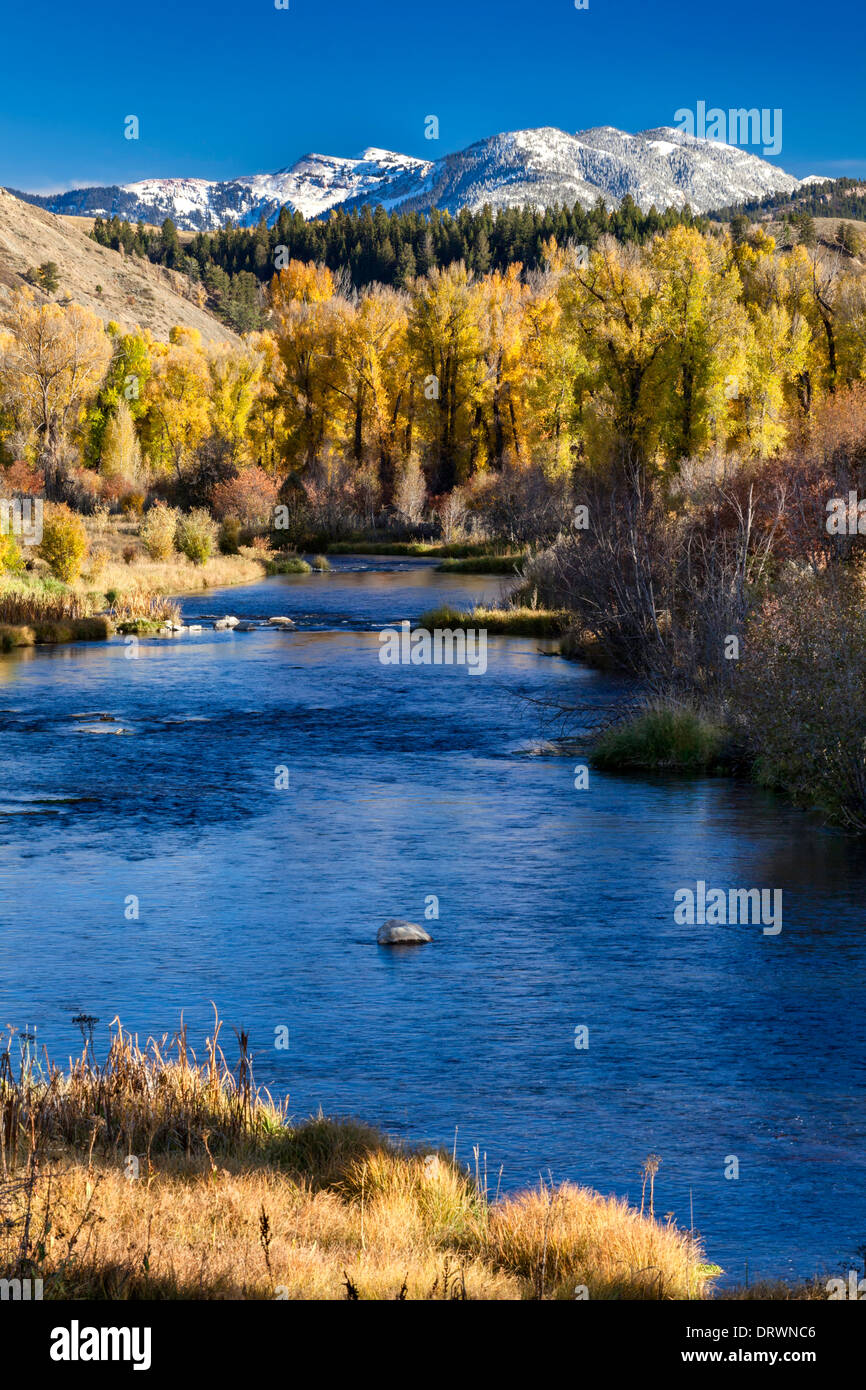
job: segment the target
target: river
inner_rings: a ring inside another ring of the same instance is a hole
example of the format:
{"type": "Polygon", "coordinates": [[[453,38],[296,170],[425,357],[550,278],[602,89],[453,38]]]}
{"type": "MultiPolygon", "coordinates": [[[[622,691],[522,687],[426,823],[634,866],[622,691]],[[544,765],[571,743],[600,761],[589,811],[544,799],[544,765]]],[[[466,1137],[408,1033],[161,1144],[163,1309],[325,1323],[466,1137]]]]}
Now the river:
{"type": "Polygon", "coordinates": [[[754,787],[719,779],[642,779],[591,773],[588,789],[575,789],[575,759],[551,752],[538,700],[614,710],[625,693],[620,681],[555,657],[550,641],[491,637],[486,675],[458,668],[381,666],[377,629],[443,603],[497,597],[501,579],[437,574],[428,562],[346,559],[329,573],[287,577],[183,600],[186,621],[205,614],[294,617],[298,630],[192,634],[141,641],[135,659],[124,641],[18,652],[0,659],[3,768],[0,802],[0,1024],[31,1028],[58,1062],[81,1049],[75,1013],[94,1014],[100,1055],[114,1015],[138,1035],[173,1033],[183,1012],[193,1043],[203,1043],[216,1001],[230,1058],[233,1026],[249,1030],[257,1081],[291,1097],[291,1113],[352,1113],[412,1143],[445,1144],[474,1165],[473,1146],[485,1155],[491,1188],[513,1189],[550,1175],[640,1200],[642,1161],[658,1153],[655,1211],[695,1225],[728,1278],[804,1275],[845,1267],[866,1237],[866,1119],[863,1000],[866,878],[863,846],[754,787]],[[766,936],[759,925],[681,926],[673,918],[674,891],[702,880],[723,887],[780,887],[784,897],[783,932],[766,936]],[[434,945],[391,952],[375,945],[377,927],[392,915],[426,923],[434,945]],[[588,1048],[574,1046],[578,1027],[588,1028],[588,1048]],[[285,1026],[289,1049],[274,1045],[285,1026]]]}

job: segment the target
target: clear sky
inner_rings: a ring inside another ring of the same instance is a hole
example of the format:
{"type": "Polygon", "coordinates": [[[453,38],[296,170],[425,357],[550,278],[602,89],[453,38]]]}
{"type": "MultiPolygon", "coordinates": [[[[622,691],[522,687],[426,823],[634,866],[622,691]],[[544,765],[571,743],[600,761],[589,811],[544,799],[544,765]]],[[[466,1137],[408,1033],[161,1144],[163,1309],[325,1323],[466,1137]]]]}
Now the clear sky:
{"type": "Polygon", "coordinates": [[[0,90],[0,184],[37,192],[156,176],[229,177],[284,168],[308,151],[352,155],[371,145],[434,158],[502,130],[551,125],[573,131],[604,123],[632,131],[674,122],[674,112],[703,100],[709,106],[783,109],[783,143],[775,162],[795,174],[866,175],[866,11],[863,0],[835,0],[823,7],[801,0],[728,0],[723,4],[661,0],[589,0],[588,10],[575,10],[574,0],[288,0],[289,9],[276,10],[273,0],[153,0],[133,6],[121,0],[44,0],[37,6],[3,0],[0,34],[3,56],[0,90]],[[140,118],[140,140],[125,140],[123,122],[129,114],[140,118]],[[439,142],[424,139],[426,116],[439,117],[439,142]]]}

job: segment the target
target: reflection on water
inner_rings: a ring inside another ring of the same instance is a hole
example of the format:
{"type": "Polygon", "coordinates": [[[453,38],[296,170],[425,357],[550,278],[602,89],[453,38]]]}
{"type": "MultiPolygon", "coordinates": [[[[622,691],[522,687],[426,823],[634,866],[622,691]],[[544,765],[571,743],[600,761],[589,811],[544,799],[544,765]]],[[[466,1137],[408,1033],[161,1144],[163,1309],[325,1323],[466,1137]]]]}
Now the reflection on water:
{"type": "Polygon", "coordinates": [[[250,1029],[259,1081],[291,1094],[293,1113],[352,1112],[417,1142],[479,1145],[507,1188],[536,1180],[540,1171],[639,1198],[641,1161],[652,1151],[662,1155],[655,1202],[688,1225],[690,1196],[711,1256],[735,1276],[804,1273],[848,1262],[866,1231],[863,972],[866,875],[862,847],[751,787],[718,780],[649,781],[592,774],[589,791],[574,790],[574,759],[539,753],[539,701],[553,696],[604,710],[619,698],[618,683],[549,655],[552,643],[491,637],[487,675],[470,679],[464,669],[381,667],[375,630],[440,603],[497,597],[501,579],[440,575],[415,562],[347,571],[345,560],[329,575],[293,576],[185,601],[185,615],[294,616],[297,632],[211,633],[141,642],[139,660],[127,660],[123,643],[25,652],[0,660],[3,775],[0,787],[0,1024],[30,1025],[60,1061],[81,1043],[71,1015],[81,1008],[100,1017],[99,1036],[116,1013],[139,1034],[172,1032],[183,1009],[192,1037],[205,1038],[214,1000],[229,1024],[250,1029]],[[677,926],[672,895],[701,879],[714,886],[782,888],[785,930],[774,939],[755,927],[677,926]],[[375,946],[376,929],[390,915],[421,920],[429,894],[440,900],[432,947],[392,954],[375,946]],[[272,1047],[276,1028],[290,1028],[289,1052],[272,1047]],[[727,1156],[740,1158],[739,1181],[724,1180],[727,1156]],[[290,790],[274,789],[277,766],[290,768],[290,790]],[[576,1026],[589,1027],[589,1050],[574,1049],[576,1026]],[[140,920],[125,920],[127,896],[139,897],[140,920]]]}

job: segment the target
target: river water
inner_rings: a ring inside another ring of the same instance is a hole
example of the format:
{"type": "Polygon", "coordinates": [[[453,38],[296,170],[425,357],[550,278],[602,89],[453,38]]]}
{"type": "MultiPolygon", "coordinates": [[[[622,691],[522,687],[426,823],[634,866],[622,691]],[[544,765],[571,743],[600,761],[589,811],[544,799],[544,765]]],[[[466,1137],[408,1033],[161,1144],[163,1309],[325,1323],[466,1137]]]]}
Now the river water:
{"type": "Polygon", "coordinates": [[[428,563],[345,560],[328,575],[289,576],[184,601],[184,615],[293,616],[298,630],[192,634],[141,641],[135,660],[125,642],[37,650],[0,658],[0,1024],[32,1029],[58,1062],[81,1049],[75,1013],[95,1014],[98,1053],[115,1015],[139,1035],[173,1033],[183,1012],[193,1043],[202,1044],[217,1003],[230,1058],[233,1026],[250,1031],[257,1080],[290,1097],[292,1114],[354,1114],[414,1143],[445,1144],[471,1163],[477,1145],[493,1188],[512,1189],[552,1175],[639,1200],[643,1160],[660,1155],[655,1210],[694,1225],[729,1278],[787,1276],[847,1268],[866,1237],[866,1130],[864,1008],[866,866],[862,846],[755,788],[722,780],[652,780],[592,773],[588,789],[575,789],[575,759],[550,750],[545,701],[613,711],[626,693],[620,682],[554,656],[549,641],[491,637],[488,670],[380,665],[377,629],[437,605],[498,596],[501,579],[437,574],[428,563]],[[770,937],[758,925],[678,926],[673,893],[702,879],[713,886],[782,889],[784,930],[770,937]],[[374,944],[378,927],[391,915],[424,922],[431,900],[433,946],[391,952],[374,944]],[[588,1048],[574,1046],[579,1027],[588,1029],[588,1048]],[[288,1028],[288,1050],[275,1046],[279,1029],[288,1028]]]}

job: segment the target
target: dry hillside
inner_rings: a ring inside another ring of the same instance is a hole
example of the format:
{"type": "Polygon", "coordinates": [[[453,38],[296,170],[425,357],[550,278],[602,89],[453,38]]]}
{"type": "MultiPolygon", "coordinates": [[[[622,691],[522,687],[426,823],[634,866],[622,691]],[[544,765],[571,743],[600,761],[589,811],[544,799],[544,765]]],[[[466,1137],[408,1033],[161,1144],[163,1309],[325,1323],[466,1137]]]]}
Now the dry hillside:
{"type": "Polygon", "coordinates": [[[172,326],[179,325],[199,330],[204,341],[237,341],[235,333],[187,296],[196,291],[182,275],[98,245],[65,219],[28,204],[0,189],[0,306],[11,290],[23,284],[27,270],[48,261],[56,262],[61,282],[54,298],[60,302],[73,301],[95,310],[105,322],[114,320],[126,327],[135,325],[148,330],[158,339],[165,341],[172,326]]]}

